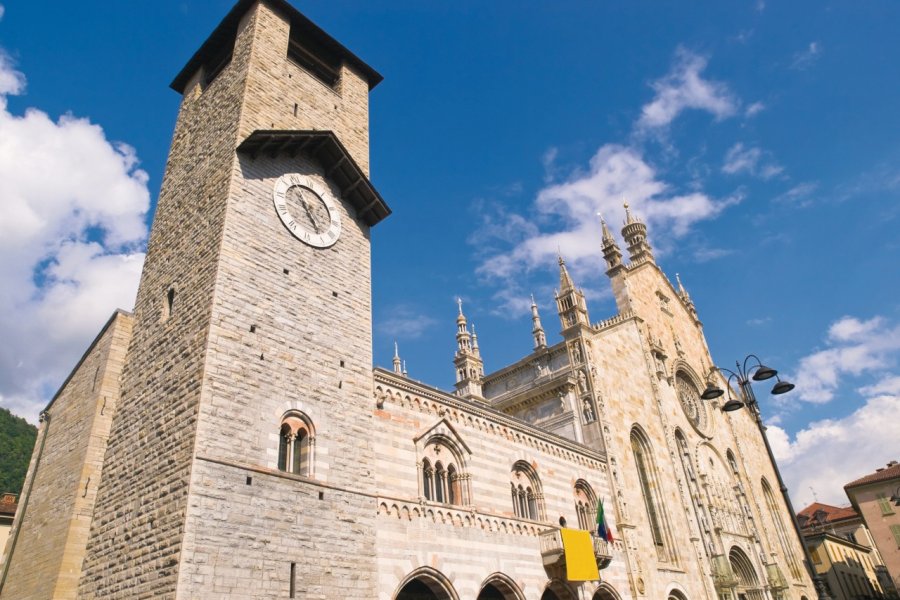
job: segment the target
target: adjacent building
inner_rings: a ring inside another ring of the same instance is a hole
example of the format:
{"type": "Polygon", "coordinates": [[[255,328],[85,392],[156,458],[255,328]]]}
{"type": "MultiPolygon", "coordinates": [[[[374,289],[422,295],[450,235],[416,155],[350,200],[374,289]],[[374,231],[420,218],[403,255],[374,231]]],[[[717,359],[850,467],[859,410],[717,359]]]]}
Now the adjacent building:
{"type": "MultiPolygon", "coordinates": [[[[0,548],[5,547],[17,508],[17,495],[12,493],[4,493],[0,498],[0,548]]],[[[2,568],[2,561],[0,561],[0,568],[2,568]]]]}
{"type": "Polygon", "coordinates": [[[16,527],[20,535],[0,585],[0,598],[348,598],[392,600],[810,599],[816,596],[757,424],[747,411],[722,413],[720,401],[701,401],[700,392],[715,375],[698,310],[679,280],[674,285],[655,260],[646,225],[630,210],[619,234],[598,222],[597,241],[616,300],[617,313],[592,321],[584,295],[560,256],[557,296],[540,299],[555,308],[551,326],[545,326],[537,301],[531,305],[533,343],[514,364],[486,373],[477,336],[460,303],[455,312],[455,390],[440,390],[408,376],[397,353],[391,369],[373,368],[370,251],[375,226],[391,212],[369,179],[368,97],[382,76],[283,0],[240,0],[171,83],[182,99],[133,315],[116,312],[44,413],[16,527]],[[603,500],[613,542],[593,537],[590,549],[601,568],[599,581],[569,580],[562,528],[594,530],[598,501],[603,500]]]}
{"type": "Polygon", "coordinates": [[[862,517],[893,581],[895,588],[900,589],[900,463],[895,460],[882,467],[845,485],[844,489],[853,507],[862,517]]]}
{"type": "Polygon", "coordinates": [[[816,571],[823,576],[830,595],[836,600],[845,600],[869,598],[897,598],[896,590],[869,532],[858,513],[851,507],[837,507],[816,502],[799,512],[798,519],[816,571]]]}

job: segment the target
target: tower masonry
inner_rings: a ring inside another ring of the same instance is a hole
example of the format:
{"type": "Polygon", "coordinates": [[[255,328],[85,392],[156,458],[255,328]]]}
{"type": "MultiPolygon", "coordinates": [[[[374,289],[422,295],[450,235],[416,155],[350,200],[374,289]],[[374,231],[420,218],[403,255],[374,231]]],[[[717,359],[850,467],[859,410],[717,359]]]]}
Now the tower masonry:
{"type": "Polygon", "coordinates": [[[382,77],[283,1],[239,2],[171,84],[183,97],[135,307],[135,327],[122,380],[122,400],[115,419],[85,562],[79,593],[90,597],[155,598],[167,596],[233,598],[270,597],[270,588],[287,589],[301,581],[316,581],[345,596],[374,596],[373,548],[372,511],[355,491],[374,466],[368,435],[371,418],[370,228],[390,212],[368,180],[368,92],[382,77]],[[342,538],[345,551],[340,559],[298,546],[295,539],[342,538]],[[262,569],[277,557],[279,568],[262,569]],[[266,511],[255,508],[266,497],[266,511]]]}

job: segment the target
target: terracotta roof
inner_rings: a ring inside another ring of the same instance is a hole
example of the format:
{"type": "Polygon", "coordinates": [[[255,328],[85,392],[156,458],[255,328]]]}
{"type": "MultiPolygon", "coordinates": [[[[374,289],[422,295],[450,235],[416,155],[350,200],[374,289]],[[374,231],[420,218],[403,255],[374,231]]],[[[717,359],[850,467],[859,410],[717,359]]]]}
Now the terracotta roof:
{"type": "Polygon", "coordinates": [[[895,461],[891,461],[887,467],[878,470],[872,473],[850,482],[844,486],[845,489],[893,479],[900,479],[900,462],[895,461]]]}
{"type": "Polygon", "coordinates": [[[859,517],[858,513],[854,510],[852,506],[842,507],[838,507],[816,502],[799,511],[798,516],[805,516],[811,519],[817,511],[822,510],[826,513],[825,523],[834,523],[839,521],[851,519],[859,517]]]}
{"type": "Polygon", "coordinates": [[[17,495],[9,493],[4,493],[0,499],[0,515],[13,515],[16,513],[17,505],[17,495]]]}

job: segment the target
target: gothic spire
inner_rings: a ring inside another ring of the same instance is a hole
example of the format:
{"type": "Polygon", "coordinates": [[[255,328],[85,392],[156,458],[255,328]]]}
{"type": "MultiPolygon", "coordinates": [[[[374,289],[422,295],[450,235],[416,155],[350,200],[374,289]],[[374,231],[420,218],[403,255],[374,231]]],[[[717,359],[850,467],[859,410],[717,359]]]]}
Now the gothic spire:
{"type": "Polygon", "coordinates": [[[565,262],[561,255],[558,255],[558,262],[560,269],[560,295],[570,290],[574,289],[574,285],[565,265],[565,262]]]}
{"type": "Polygon", "coordinates": [[[392,363],[393,365],[393,371],[398,374],[402,374],[401,361],[399,354],[398,348],[398,344],[395,340],[394,345],[395,350],[392,363]]]}
{"type": "Polygon", "coordinates": [[[534,346],[536,350],[547,346],[545,333],[542,325],[538,311],[538,307],[532,294],[531,299],[532,301],[531,308],[533,327],[532,331],[534,340],[534,346]]]}
{"type": "Polygon", "coordinates": [[[456,320],[457,326],[457,331],[456,336],[458,347],[458,353],[468,353],[471,349],[471,339],[468,330],[467,321],[462,308],[462,299],[458,296],[457,301],[459,312],[456,320]]]}
{"type": "Polygon", "coordinates": [[[576,288],[566,268],[564,261],[560,254],[559,259],[561,288],[556,297],[559,317],[564,331],[575,324],[588,325],[589,321],[583,292],[576,288]]]}
{"type": "Polygon", "coordinates": [[[654,260],[651,247],[647,239],[647,227],[640,219],[632,215],[629,209],[629,205],[625,201],[624,206],[626,214],[626,219],[625,224],[622,230],[622,235],[628,246],[631,262],[635,264],[642,262],[646,260],[653,262],[654,260]]]}
{"type": "Polygon", "coordinates": [[[600,218],[602,233],[602,251],[609,270],[613,269],[621,265],[621,258],[622,254],[615,239],[612,235],[605,221],[600,213],[597,213],[600,218]]]}
{"type": "Polygon", "coordinates": [[[463,312],[461,298],[457,298],[459,309],[457,320],[457,332],[456,336],[458,347],[454,357],[454,364],[456,371],[456,394],[464,398],[483,401],[482,386],[484,371],[476,334],[473,326],[471,335],[468,330],[467,320],[463,312]]]}

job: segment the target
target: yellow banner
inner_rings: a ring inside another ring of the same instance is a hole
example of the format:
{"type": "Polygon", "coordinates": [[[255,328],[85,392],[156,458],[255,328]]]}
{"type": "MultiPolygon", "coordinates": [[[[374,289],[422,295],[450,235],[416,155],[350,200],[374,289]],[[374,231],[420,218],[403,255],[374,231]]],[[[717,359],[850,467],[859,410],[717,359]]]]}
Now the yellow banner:
{"type": "Polygon", "coordinates": [[[565,556],[568,581],[595,581],[600,579],[599,572],[594,553],[592,540],[588,531],[564,528],[560,530],[565,556]]]}

